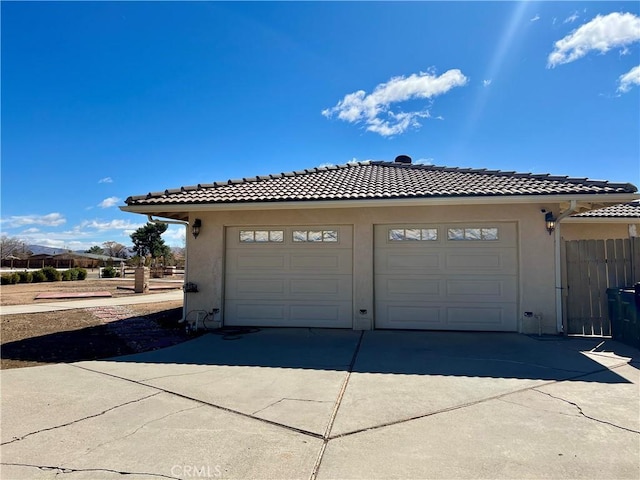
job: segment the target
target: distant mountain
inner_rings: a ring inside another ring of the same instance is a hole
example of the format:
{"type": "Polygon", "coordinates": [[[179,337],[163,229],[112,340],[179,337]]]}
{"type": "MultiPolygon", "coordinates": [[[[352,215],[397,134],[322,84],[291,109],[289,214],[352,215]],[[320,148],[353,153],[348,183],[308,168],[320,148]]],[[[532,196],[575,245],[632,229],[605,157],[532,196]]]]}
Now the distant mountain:
{"type": "MultiPolygon", "coordinates": [[[[39,245],[27,245],[27,248],[35,255],[44,254],[49,255],[53,255],[65,253],[72,250],[61,248],[56,248],[39,245]]],[[[134,253],[130,247],[126,248],[127,258],[133,257],[134,253]]],[[[85,250],[75,250],[71,252],[78,253],[85,253],[85,250]]]]}
{"type": "Polygon", "coordinates": [[[28,245],[27,248],[35,255],[43,254],[52,255],[68,252],[69,249],[60,248],[56,248],[38,245],[28,245]]]}

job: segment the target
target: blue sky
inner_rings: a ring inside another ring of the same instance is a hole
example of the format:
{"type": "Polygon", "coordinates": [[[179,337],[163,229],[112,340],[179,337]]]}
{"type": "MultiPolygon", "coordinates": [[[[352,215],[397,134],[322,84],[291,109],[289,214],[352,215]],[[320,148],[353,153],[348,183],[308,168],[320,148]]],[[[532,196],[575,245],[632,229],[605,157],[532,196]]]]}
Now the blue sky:
{"type": "MultiPolygon", "coordinates": [[[[640,4],[636,2],[409,2],[405,3],[361,2],[187,2],[5,2],[1,2],[2,234],[39,244],[80,250],[110,240],[130,245],[129,234],[147,218],[119,211],[126,197],[169,188],[361,160],[390,160],[406,153],[416,161],[437,165],[511,170],[640,183],[640,4]]],[[[174,226],[164,235],[168,244],[181,247],[184,228],[174,226]]]]}

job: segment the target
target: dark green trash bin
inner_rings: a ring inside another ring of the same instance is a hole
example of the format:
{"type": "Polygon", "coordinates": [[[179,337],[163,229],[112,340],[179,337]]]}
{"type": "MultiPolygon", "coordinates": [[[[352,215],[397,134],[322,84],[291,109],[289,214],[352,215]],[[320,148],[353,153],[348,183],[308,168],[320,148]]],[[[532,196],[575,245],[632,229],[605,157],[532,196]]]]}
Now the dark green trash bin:
{"type": "Polygon", "coordinates": [[[633,287],[611,288],[607,289],[608,306],[612,337],[621,342],[640,348],[640,284],[637,284],[633,287]]]}

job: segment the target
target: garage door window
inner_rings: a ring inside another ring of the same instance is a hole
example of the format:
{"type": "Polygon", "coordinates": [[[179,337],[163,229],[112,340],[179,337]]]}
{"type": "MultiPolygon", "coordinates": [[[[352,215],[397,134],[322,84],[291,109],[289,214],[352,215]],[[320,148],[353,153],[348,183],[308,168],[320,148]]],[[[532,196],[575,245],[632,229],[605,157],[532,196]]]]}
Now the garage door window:
{"type": "Polygon", "coordinates": [[[281,230],[240,230],[240,243],[280,243],[284,241],[284,232],[281,230]]]}
{"type": "Polygon", "coordinates": [[[293,233],[293,242],[338,242],[338,232],[335,230],[294,230],[293,233]]]}
{"type": "Polygon", "coordinates": [[[429,228],[425,229],[415,228],[394,228],[389,230],[388,240],[393,241],[436,241],[438,237],[436,228],[429,228]]]}
{"type": "Polygon", "coordinates": [[[459,240],[476,241],[494,241],[499,239],[498,228],[491,227],[489,228],[449,228],[447,231],[447,239],[455,241],[459,240]]]}

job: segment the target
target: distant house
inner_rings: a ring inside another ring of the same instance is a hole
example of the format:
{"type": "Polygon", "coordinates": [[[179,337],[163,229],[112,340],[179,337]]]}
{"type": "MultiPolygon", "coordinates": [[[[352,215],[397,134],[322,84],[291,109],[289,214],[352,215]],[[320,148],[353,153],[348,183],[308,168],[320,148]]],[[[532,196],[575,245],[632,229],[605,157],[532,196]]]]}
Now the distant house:
{"type": "Polygon", "coordinates": [[[635,185],[551,175],[414,165],[409,157],[400,156],[394,162],[374,161],[318,168],[184,187],[127,198],[124,211],[188,222],[186,281],[198,287],[185,294],[185,311],[214,312],[221,325],[328,327],[363,329],[414,329],[537,332],[554,333],[563,331],[560,252],[561,234],[570,215],[637,199],[635,185]]]}
{"type": "Polygon", "coordinates": [[[43,253],[31,256],[26,259],[20,260],[13,260],[10,262],[3,260],[3,267],[9,267],[17,269],[21,269],[42,268],[46,266],[51,266],[55,268],[71,268],[75,267],[88,268],[95,268],[103,266],[112,265],[117,266],[126,261],[125,259],[103,255],[74,252],[69,251],[56,254],[49,254],[43,253]]]}

